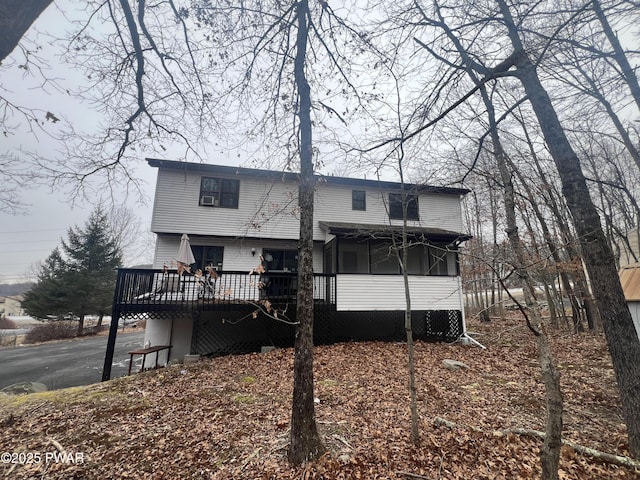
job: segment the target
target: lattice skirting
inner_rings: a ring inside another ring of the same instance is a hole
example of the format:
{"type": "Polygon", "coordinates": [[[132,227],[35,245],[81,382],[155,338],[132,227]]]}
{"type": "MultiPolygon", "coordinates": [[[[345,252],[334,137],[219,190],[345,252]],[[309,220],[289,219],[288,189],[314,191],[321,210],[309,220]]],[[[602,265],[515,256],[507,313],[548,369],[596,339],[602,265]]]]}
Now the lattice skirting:
{"type": "MultiPolygon", "coordinates": [[[[261,315],[256,318],[251,317],[251,308],[240,309],[221,312],[195,312],[191,348],[191,354],[210,355],[219,355],[259,351],[264,346],[288,347],[293,345],[295,327],[261,315]]],[[[404,311],[379,312],[338,312],[330,307],[316,306],[314,322],[314,344],[327,344],[351,341],[402,341],[407,340],[404,325],[404,311]]],[[[462,313],[456,310],[445,310],[441,311],[412,311],[412,326],[415,339],[430,341],[455,341],[463,334],[462,313]]],[[[289,319],[295,321],[295,312],[288,315],[289,319]]]]}

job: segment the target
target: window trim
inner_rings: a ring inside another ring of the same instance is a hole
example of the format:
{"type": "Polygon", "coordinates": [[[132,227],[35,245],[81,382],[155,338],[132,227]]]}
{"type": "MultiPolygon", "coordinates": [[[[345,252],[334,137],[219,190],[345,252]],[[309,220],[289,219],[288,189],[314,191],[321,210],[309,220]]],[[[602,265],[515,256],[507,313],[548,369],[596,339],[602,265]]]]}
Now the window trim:
{"type": "Polygon", "coordinates": [[[199,206],[226,208],[239,208],[240,181],[237,179],[232,179],[220,177],[210,177],[202,176],[200,184],[199,206]],[[217,190],[204,190],[203,185],[206,180],[212,180],[217,182],[218,188],[217,190]],[[228,188],[229,185],[233,185],[233,188],[228,188]],[[229,205],[228,199],[232,199],[229,205]],[[226,184],[227,188],[224,188],[226,184]]]}
{"type": "Polygon", "coordinates": [[[366,211],[366,190],[360,190],[352,189],[352,210],[359,211],[366,211]],[[356,198],[356,194],[362,194],[362,198],[356,198]]]}
{"type": "Polygon", "coordinates": [[[418,195],[410,193],[401,193],[389,192],[388,197],[388,201],[389,219],[402,220],[403,216],[402,206],[403,196],[406,196],[407,208],[407,220],[412,220],[419,221],[419,210],[418,195]]]}

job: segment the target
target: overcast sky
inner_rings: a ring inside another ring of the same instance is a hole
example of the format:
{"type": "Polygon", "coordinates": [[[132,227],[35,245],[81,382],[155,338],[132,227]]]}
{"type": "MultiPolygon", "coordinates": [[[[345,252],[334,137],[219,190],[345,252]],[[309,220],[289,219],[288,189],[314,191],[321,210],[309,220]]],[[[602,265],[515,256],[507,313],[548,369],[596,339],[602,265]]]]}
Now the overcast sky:
{"type": "MultiPolygon", "coordinates": [[[[83,226],[94,206],[86,201],[70,202],[63,191],[52,191],[50,187],[44,186],[35,190],[25,189],[19,193],[21,200],[27,205],[26,214],[14,215],[0,212],[0,283],[11,283],[34,279],[34,268],[38,262],[44,260],[66,235],[67,229],[72,226],[83,226]]],[[[95,118],[95,113],[75,99],[52,88],[41,89],[41,78],[27,75],[19,66],[23,57],[17,48],[0,68],[0,95],[24,107],[50,111],[72,124],[85,124],[95,118]]],[[[37,44],[44,48],[37,53],[52,67],[45,75],[49,78],[56,78],[63,87],[74,82],[74,74],[56,58],[56,49],[52,47],[44,32],[64,32],[68,27],[68,22],[55,4],[47,9],[30,29],[23,45],[27,48],[34,48],[30,40],[37,40],[37,44]]],[[[57,149],[57,144],[41,132],[35,135],[28,130],[21,119],[17,118],[10,123],[10,135],[1,139],[0,154],[8,153],[20,158],[22,151],[50,153],[57,149]]],[[[141,159],[140,175],[146,182],[145,192],[148,199],[148,206],[143,206],[132,199],[126,203],[140,219],[142,229],[149,231],[152,199],[156,172],[141,159]]],[[[140,260],[147,262],[152,254],[140,260]]],[[[64,0],[55,3],[63,4],[64,0]]]]}
{"type": "MultiPolygon", "coordinates": [[[[45,69],[42,76],[34,67],[27,73],[23,67],[24,57],[19,46],[0,66],[0,96],[21,107],[38,110],[43,120],[47,111],[53,113],[62,120],[54,126],[45,121],[47,128],[54,128],[58,125],[71,125],[77,130],[98,124],[99,115],[66,91],[84,85],[81,73],[73,70],[59,59],[61,49],[67,44],[53,41],[71,30],[70,18],[84,18],[86,12],[76,13],[73,8],[82,8],[82,2],[72,2],[68,0],[56,0],[34,23],[21,42],[21,47],[31,51],[40,58],[45,69]],[[43,82],[43,77],[56,80],[57,88],[43,82]]],[[[24,188],[19,194],[20,200],[26,204],[25,213],[16,215],[0,211],[0,283],[12,283],[35,280],[38,266],[61,242],[70,227],[84,225],[95,205],[93,201],[78,199],[71,202],[64,190],[53,190],[50,185],[33,189],[24,188]]],[[[182,147],[166,145],[167,150],[160,153],[146,152],[141,157],[135,175],[140,179],[146,204],[142,204],[133,194],[124,203],[139,220],[141,243],[134,256],[130,256],[125,266],[149,263],[153,260],[153,235],[149,235],[156,169],[148,166],[143,156],[176,160],[184,160],[182,147]]],[[[19,115],[6,121],[4,125],[9,135],[0,138],[0,155],[11,155],[19,160],[26,152],[41,153],[42,157],[52,157],[52,153],[61,149],[57,142],[36,129],[35,134],[29,124],[19,115]]],[[[246,153],[212,151],[211,163],[250,166],[246,153]]]]}
{"type": "MultiPolygon", "coordinates": [[[[99,115],[67,92],[75,86],[84,85],[82,75],[59,60],[58,55],[65,44],[52,42],[53,37],[62,37],[71,29],[69,19],[86,15],[72,12],[72,8],[82,8],[82,2],[72,2],[68,0],[57,0],[39,18],[23,39],[23,47],[32,50],[49,65],[44,74],[46,78],[56,79],[59,89],[44,84],[37,71],[27,72],[21,66],[25,61],[20,47],[0,65],[0,96],[22,107],[39,109],[44,120],[46,112],[53,112],[60,120],[59,125],[72,125],[76,130],[98,125],[99,115]]],[[[27,206],[25,214],[16,215],[0,212],[0,283],[11,283],[35,279],[37,263],[44,260],[66,235],[67,229],[73,226],[83,226],[96,203],[79,199],[70,204],[65,191],[52,191],[51,187],[44,186],[36,189],[25,189],[20,192],[20,198],[27,206]]],[[[0,138],[0,155],[11,155],[19,159],[24,156],[24,151],[39,153],[41,157],[51,158],[60,147],[42,132],[35,136],[25,124],[24,119],[17,117],[4,125],[9,135],[0,138]]],[[[141,232],[149,232],[156,169],[149,167],[142,157],[147,156],[184,161],[183,150],[166,144],[167,150],[160,153],[146,152],[141,158],[136,174],[143,182],[143,192],[147,202],[144,206],[131,196],[126,203],[139,219],[141,232]]],[[[255,166],[251,161],[259,161],[270,156],[250,151],[247,146],[221,151],[223,142],[217,137],[209,152],[201,152],[211,163],[231,165],[255,166]]],[[[148,236],[142,243],[150,246],[144,251],[140,251],[137,258],[130,258],[126,266],[150,262],[153,257],[153,249],[148,236]]],[[[334,172],[340,175],[353,176],[350,165],[332,165],[329,159],[322,173],[334,172]]],[[[383,169],[380,174],[384,180],[397,180],[397,174],[387,175],[383,169]]],[[[48,127],[56,128],[46,121],[48,127]]],[[[316,136],[316,146],[320,145],[316,136]]]]}
{"type": "MultiPolygon", "coordinates": [[[[19,46],[0,66],[0,96],[21,107],[39,110],[43,120],[47,111],[62,119],[57,125],[44,121],[49,129],[65,124],[82,129],[98,123],[99,115],[67,92],[83,82],[82,75],[60,61],[58,57],[65,44],[52,39],[64,36],[71,28],[69,19],[83,18],[86,13],[74,13],[73,8],[82,7],[82,3],[65,0],[56,0],[37,20],[24,37],[21,46],[41,58],[46,69],[41,76],[35,67],[28,72],[23,68],[24,56],[19,46]],[[43,76],[48,79],[55,79],[59,89],[43,83],[43,76]]],[[[44,186],[36,189],[25,189],[19,192],[20,198],[27,206],[25,214],[15,215],[0,211],[0,284],[35,280],[36,268],[66,236],[69,227],[84,225],[94,207],[94,202],[83,200],[69,201],[65,191],[52,191],[51,187],[44,186]]],[[[61,146],[41,132],[30,132],[30,125],[18,115],[4,124],[9,136],[0,137],[0,155],[10,155],[18,159],[24,156],[24,151],[40,153],[42,157],[50,157],[61,146]]],[[[133,196],[124,203],[139,217],[140,232],[149,232],[156,173],[141,157],[136,174],[143,182],[143,192],[147,202],[144,206],[133,196]]],[[[212,163],[251,166],[246,150],[241,154],[236,151],[220,151],[216,147],[208,157],[212,163]]],[[[140,252],[137,258],[130,258],[126,266],[150,262],[153,257],[153,249],[148,236],[141,243],[150,247],[140,252]]],[[[166,145],[167,150],[157,154],[145,152],[146,156],[184,161],[183,150],[166,145]]]]}

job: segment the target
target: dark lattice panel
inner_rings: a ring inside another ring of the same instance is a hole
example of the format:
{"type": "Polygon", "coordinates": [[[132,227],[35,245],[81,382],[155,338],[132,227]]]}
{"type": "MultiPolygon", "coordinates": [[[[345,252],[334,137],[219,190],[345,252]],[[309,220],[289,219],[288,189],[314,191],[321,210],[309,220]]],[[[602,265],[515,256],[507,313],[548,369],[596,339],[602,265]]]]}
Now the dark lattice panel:
{"type": "MultiPolygon", "coordinates": [[[[296,327],[272,319],[263,315],[253,318],[250,309],[219,312],[203,312],[195,316],[191,350],[192,354],[211,355],[218,355],[259,351],[262,346],[289,347],[293,345],[296,327]]],[[[327,306],[316,306],[314,322],[314,343],[318,345],[354,341],[406,341],[404,312],[397,311],[381,312],[337,312],[334,308],[327,306]]],[[[412,326],[414,338],[419,340],[442,341],[454,341],[463,333],[461,311],[419,311],[412,313],[412,326]]],[[[295,312],[288,312],[288,319],[295,322],[295,312]]]]}
{"type": "Polygon", "coordinates": [[[457,340],[463,333],[462,316],[460,311],[454,310],[434,310],[425,312],[424,326],[426,339],[430,340],[451,341],[457,340]]]}
{"type": "Polygon", "coordinates": [[[339,334],[336,330],[337,320],[337,314],[335,309],[333,306],[321,305],[316,305],[314,308],[314,344],[320,345],[325,344],[336,343],[342,341],[339,334]]]}
{"type": "Polygon", "coordinates": [[[263,321],[259,318],[253,318],[251,314],[252,309],[247,308],[235,310],[228,310],[221,312],[204,312],[194,318],[194,324],[192,340],[191,353],[205,355],[219,355],[231,353],[244,353],[254,351],[259,351],[261,346],[264,345],[266,335],[263,321]]]}

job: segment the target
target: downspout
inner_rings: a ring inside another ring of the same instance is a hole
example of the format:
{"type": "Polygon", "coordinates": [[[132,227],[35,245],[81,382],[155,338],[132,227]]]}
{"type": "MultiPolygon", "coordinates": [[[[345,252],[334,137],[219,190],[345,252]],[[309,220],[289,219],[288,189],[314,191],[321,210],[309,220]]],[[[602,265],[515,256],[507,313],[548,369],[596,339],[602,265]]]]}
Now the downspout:
{"type": "MultiPolygon", "coordinates": [[[[462,333],[458,340],[461,344],[466,345],[475,345],[481,347],[482,349],[486,349],[486,347],[470,336],[467,331],[466,325],[465,306],[463,290],[462,285],[462,277],[461,275],[459,258],[457,255],[458,260],[456,265],[457,269],[458,292],[460,309],[461,313],[462,321],[462,333]]],[[[459,250],[459,246],[462,242],[458,240],[455,244],[456,250],[457,252],[459,250]]]]}
{"type": "Polygon", "coordinates": [[[461,344],[466,345],[475,345],[480,347],[483,349],[487,348],[469,335],[466,328],[466,321],[464,304],[464,300],[462,290],[462,286],[461,275],[458,275],[458,284],[459,300],[461,308],[462,324],[462,328],[463,332],[458,340],[461,344]]]}

